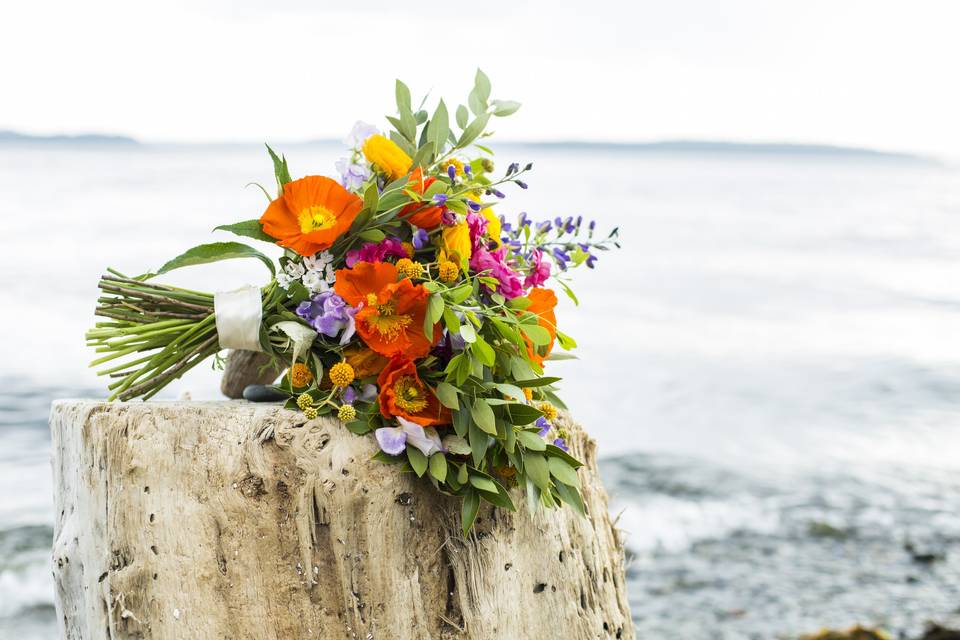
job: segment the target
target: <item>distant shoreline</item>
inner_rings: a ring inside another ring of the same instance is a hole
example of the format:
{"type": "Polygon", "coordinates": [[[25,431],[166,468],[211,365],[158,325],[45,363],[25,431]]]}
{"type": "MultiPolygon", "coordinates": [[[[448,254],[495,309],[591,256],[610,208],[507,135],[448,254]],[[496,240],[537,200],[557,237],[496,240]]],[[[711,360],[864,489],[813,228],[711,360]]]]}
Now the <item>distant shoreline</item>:
{"type": "MultiPolygon", "coordinates": [[[[930,163],[940,163],[935,157],[904,152],[884,151],[867,148],[820,144],[773,142],[738,142],[703,140],[677,140],[621,143],[592,141],[505,141],[497,144],[497,148],[530,148],[546,150],[568,150],[687,155],[743,155],[854,158],[930,163]]],[[[0,129],[0,148],[11,146],[55,146],[72,147],[115,146],[127,148],[216,148],[248,146],[260,143],[242,141],[236,142],[189,143],[173,142],[143,143],[129,136],[97,134],[55,135],[33,135],[0,129]]],[[[312,140],[277,142],[274,146],[313,146],[342,145],[337,139],[316,139],[312,140]]]]}

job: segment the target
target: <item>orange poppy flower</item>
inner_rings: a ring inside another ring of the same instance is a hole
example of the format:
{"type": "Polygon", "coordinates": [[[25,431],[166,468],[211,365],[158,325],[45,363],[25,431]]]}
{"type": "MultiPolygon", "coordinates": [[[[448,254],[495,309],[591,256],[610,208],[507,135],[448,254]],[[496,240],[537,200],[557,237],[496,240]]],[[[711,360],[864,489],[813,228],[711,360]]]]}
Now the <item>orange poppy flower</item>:
{"type": "Polygon", "coordinates": [[[539,316],[538,324],[549,332],[550,338],[549,344],[543,347],[535,347],[527,336],[523,336],[527,346],[527,352],[531,361],[535,362],[542,367],[544,360],[549,354],[553,348],[556,336],[556,318],[554,310],[557,303],[557,297],[552,290],[544,288],[534,288],[528,294],[531,304],[524,310],[539,316]]]}
{"type": "Polygon", "coordinates": [[[430,293],[421,285],[414,285],[408,277],[398,281],[397,266],[386,262],[358,262],[350,269],[343,269],[336,272],[335,292],[352,306],[360,307],[355,316],[357,333],[372,350],[388,357],[403,353],[412,359],[423,357],[439,339],[441,331],[439,325],[435,327],[433,340],[428,340],[423,333],[423,324],[430,293]]]}
{"type": "Polygon", "coordinates": [[[440,404],[433,390],[426,386],[419,377],[414,362],[403,355],[396,355],[378,377],[379,392],[378,401],[383,418],[401,417],[425,427],[451,423],[451,412],[440,404]]]}
{"type": "MultiPolygon", "coordinates": [[[[423,229],[432,230],[440,225],[443,208],[439,206],[431,206],[427,203],[411,203],[402,208],[400,212],[400,217],[405,217],[412,224],[423,229]]],[[[416,167],[410,175],[409,188],[416,193],[422,195],[437,180],[431,175],[424,180],[422,168],[416,167]]]]}
{"type": "Polygon", "coordinates": [[[353,367],[357,378],[363,378],[378,374],[381,372],[388,362],[388,359],[368,348],[359,345],[355,345],[344,349],[343,354],[345,361],[353,367]]]}
{"type": "Polygon", "coordinates": [[[340,184],[329,178],[321,176],[308,176],[285,184],[282,196],[271,202],[260,219],[264,233],[277,239],[277,244],[290,249],[303,256],[311,256],[331,246],[337,238],[347,231],[363,206],[362,199],[343,188],[340,184]]]}

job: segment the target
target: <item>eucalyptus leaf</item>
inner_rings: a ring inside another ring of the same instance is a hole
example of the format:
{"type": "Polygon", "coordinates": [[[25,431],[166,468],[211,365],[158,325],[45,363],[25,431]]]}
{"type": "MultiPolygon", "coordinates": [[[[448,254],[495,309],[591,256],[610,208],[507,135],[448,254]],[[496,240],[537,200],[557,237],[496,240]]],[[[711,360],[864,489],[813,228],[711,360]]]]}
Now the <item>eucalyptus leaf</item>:
{"type": "Polygon", "coordinates": [[[495,417],[492,409],[483,398],[475,398],[471,404],[471,415],[475,424],[484,432],[491,435],[496,436],[497,434],[495,423],[495,417]]]}
{"type": "Polygon", "coordinates": [[[406,451],[409,462],[415,473],[421,478],[426,471],[428,466],[427,458],[418,448],[411,446],[407,446],[406,451]]]}
{"type": "Polygon", "coordinates": [[[552,475],[564,484],[578,488],[580,487],[580,480],[575,470],[562,459],[558,457],[550,456],[548,460],[549,469],[552,475]]]}
{"type": "Polygon", "coordinates": [[[455,410],[460,410],[460,405],[457,390],[454,386],[446,382],[441,382],[437,385],[436,394],[439,400],[445,407],[455,410]]]}
{"type": "Polygon", "coordinates": [[[435,478],[439,482],[443,482],[446,480],[447,468],[447,464],[445,456],[442,452],[434,452],[429,459],[429,467],[430,475],[435,478]]]}
{"type": "Polygon", "coordinates": [[[524,471],[542,492],[549,492],[550,484],[550,474],[548,465],[546,459],[543,454],[538,453],[528,452],[524,457],[524,471]]]}

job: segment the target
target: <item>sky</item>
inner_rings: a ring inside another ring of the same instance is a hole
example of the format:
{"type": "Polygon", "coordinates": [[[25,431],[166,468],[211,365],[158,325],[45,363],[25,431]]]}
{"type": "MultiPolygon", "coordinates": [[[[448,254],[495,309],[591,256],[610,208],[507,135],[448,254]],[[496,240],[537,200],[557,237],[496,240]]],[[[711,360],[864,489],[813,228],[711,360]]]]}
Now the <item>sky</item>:
{"type": "Polygon", "coordinates": [[[955,66],[960,59],[960,2],[915,0],[724,0],[529,2],[516,1],[395,3],[378,0],[344,4],[313,0],[165,2],[31,0],[5,3],[0,11],[0,128],[40,134],[90,132],[127,134],[148,142],[290,141],[342,137],[357,118],[380,124],[393,107],[393,78],[403,77],[416,96],[444,97],[450,103],[464,101],[478,65],[493,79],[493,97],[525,103],[516,116],[497,122],[500,140],[591,140],[629,142],[676,139],[825,143],[960,157],[960,87],[955,66]]]}

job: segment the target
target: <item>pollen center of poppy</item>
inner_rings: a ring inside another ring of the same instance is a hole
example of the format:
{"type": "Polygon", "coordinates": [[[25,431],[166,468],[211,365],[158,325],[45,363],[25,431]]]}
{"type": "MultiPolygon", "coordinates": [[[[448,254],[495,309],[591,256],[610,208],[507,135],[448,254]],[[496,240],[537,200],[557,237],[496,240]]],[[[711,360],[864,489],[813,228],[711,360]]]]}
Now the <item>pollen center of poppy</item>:
{"type": "Polygon", "coordinates": [[[364,320],[387,341],[394,341],[404,329],[413,323],[410,314],[396,314],[393,300],[383,304],[377,305],[375,300],[371,301],[368,297],[369,307],[375,310],[364,320]]]}
{"type": "Polygon", "coordinates": [[[395,396],[395,404],[407,413],[415,414],[423,411],[428,405],[422,385],[412,376],[403,376],[393,384],[393,389],[395,396]]]}
{"type": "Polygon", "coordinates": [[[336,218],[332,212],[324,206],[318,205],[312,205],[301,210],[298,215],[298,220],[302,233],[307,234],[315,231],[328,229],[336,223],[336,218]]]}

